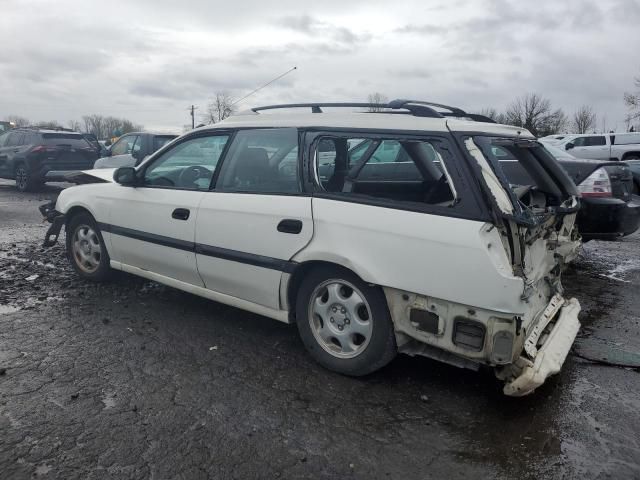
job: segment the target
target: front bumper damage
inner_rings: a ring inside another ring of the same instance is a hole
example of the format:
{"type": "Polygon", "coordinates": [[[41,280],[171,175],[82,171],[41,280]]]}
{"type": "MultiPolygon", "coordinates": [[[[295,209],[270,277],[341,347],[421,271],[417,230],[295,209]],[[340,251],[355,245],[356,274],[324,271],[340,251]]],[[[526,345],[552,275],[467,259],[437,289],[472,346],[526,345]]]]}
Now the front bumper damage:
{"type": "Polygon", "coordinates": [[[43,244],[44,247],[50,247],[56,244],[62,227],[65,223],[66,219],[65,215],[55,210],[55,201],[52,201],[40,206],[39,209],[45,220],[51,223],[51,225],[47,231],[45,237],[43,244]]]}
{"type": "Polygon", "coordinates": [[[578,316],[581,308],[577,299],[573,298],[567,301],[559,295],[555,295],[552,299],[525,341],[523,354],[512,364],[496,372],[497,377],[506,381],[503,391],[508,396],[523,396],[533,392],[536,388],[543,384],[548,377],[559,372],[572,346],[580,327],[578,316]]]}

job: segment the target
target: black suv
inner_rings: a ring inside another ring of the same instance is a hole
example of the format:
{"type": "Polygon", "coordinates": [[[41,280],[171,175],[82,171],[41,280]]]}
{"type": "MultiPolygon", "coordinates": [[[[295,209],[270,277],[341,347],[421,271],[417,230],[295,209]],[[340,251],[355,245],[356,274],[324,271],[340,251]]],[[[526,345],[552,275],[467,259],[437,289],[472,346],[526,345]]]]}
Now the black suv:
{"type": "Polygon", "coordinates": [[[64,181],[66,173],[93,168],[93,164],[99,156],[98,150],[92,145],[79,133],[67,130],[55,130],[32,127],[24,127],[11,130],[0,135],[0,178],[15,179],[18,191],[34,190],[47,181],[64,181]]]}

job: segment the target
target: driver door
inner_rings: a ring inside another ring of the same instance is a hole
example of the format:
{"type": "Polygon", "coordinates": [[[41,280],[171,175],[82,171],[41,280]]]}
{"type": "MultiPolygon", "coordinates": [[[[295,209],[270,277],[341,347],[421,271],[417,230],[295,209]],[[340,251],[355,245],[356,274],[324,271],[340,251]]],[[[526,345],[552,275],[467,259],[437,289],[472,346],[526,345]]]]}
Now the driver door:
{"type": "Polygon", "coordinates": [[[110,222],[111,244],[113,252],[113,259],[124,264],[198,286],[204,286],[197,270],[195,254],[195,225],[197,209],[204,193],[208,191],[215,168],[228,139],[229,134],[208,134],[188,137],[146,165],[138,174],[141,186],[136,187],[116,185],[111,196],[110,222]]]}

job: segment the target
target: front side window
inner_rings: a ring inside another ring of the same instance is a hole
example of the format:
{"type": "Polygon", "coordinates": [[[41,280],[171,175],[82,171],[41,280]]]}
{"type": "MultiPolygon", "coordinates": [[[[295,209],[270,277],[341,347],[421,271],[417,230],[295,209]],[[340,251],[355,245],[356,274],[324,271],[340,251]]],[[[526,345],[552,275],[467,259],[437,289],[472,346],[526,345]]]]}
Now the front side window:
{"type": "Polygon", "coordinates": [[[576,137],[571,143],[576,147],[581,147],[586,145],[586,137],[576,137]]]}
{"type": "Polygon", "coordinates": [[[317,143],[316,154],[317,177],[322,189],[330,193],[347,194],[351,196],[384,198],[391,200],[445,206],[449,206],[455,203],[456,195],[444,161],[433,142],[416,140],[337,138],[321,137],[317,143]],[[326,162],[327,145],[332,145],[334,150],[330,162],[326,162]]]}
{"type": "Polygon", "coordinates": [[[10,132],[6,132],[1,135],[0,136],[0,148],[5,146],[7,142],[7,140],[10,134],[10,132]]]}
{"type": "Polygon", "coordinates": [[[298,134],[296,129],[290,128],[241,130],[235,136],[221,169],[219,179],[216,186],[216,190],[255,193],[296,193],[301,191],[298,168],[298,134]]]}
{"type": "Polygon", "coordinates": [[[208,190],[213,176],[214,171],[229,137],[228,135],[214,135],[193,138],[178,144],[155,160],[144,172],[144,182],[145,186],[174,188],[194,190],[208,190]]]}
{"type": "Polygon", "coordinates": [[[24,136],[24,132],[11,132],[8,138],[5,146],[18,146],[22,145],[22,141],[24,136]]]}
{"type": "Polygon", "coordinates": [[[130,154],[134,151],[134,146],[138,137],[133,135],[123,137],[116,142],[111,149],[111,155],[119,155],[130,154]]]}

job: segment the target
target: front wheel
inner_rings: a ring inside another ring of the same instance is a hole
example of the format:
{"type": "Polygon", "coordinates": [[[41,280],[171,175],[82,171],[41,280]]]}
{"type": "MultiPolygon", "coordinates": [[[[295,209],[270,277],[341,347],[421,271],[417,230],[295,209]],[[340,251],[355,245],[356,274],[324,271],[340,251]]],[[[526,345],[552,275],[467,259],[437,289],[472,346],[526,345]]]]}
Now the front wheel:
{"type": "Polygon", "coordinates": [[[359,376],[368,374],[382,368],[394,358],[397,352],[393,325],[383,292],[379,287],[368,285],[350,271],[337,267],[321,267],[310,272],[301,283],[296,302],[296,319],[302,341],[313,358],[326,368],[346,375],[359,376]]]}
{"type": "Polygon", "coordinates": [[[87,213],[81,213],[72,217],[66,228],[66,245],[67,255],[70,262],[75,271],[83,278],[97,282],[106,280],[112,272],[110,265],[110,259],[107,251],[100,231],[93,217],[87,213]]]}

